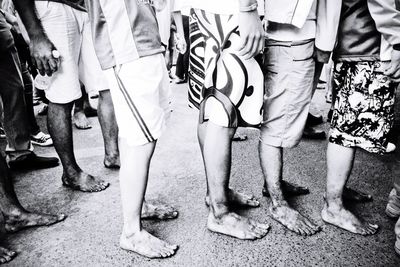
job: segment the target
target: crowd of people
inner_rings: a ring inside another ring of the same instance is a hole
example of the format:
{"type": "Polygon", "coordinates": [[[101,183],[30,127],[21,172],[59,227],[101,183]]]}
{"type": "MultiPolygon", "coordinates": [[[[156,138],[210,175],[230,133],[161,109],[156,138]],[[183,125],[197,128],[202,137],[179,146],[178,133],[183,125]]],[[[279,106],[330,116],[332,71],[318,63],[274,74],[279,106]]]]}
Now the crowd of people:
{"type": "MultiPolygon", "coordinates": [[[[325,222],[356,234],[369,235],[377,233],[379,226],[357,217],[343,205],[343,199],[354,201],[370,201],[372,197],[346,186],[352,173],[356,150],[360,148],[372,153],[382,154],[388,151],[388,136],[393,126],[396,87],[400,81],[400,2],[396,0],[297,0],[140,0],[134,1],[110,0],[4,0],[0,14],[0,94],[3,106],[3,125],[7,141],[6,158],[0,157],[0,208],[5,220],[5,229],[11,233],[30,226],[50,225],[65,220],[66,214],[52,215],[31,213],[23,208],[14,192],[10,170],[48,168],[58,166],[59,159],[36,156],[31,143],[52,143],[62,164],[62,184],[72,189],[87,192],[99,192],[107,189],[109,183],[82,170],[74,156],[72,127],[89,128],[84,112],[89,96],[99,96],[97,111],[105,146],[104,167],[119,169],[123,217],[123,228],[120,240],[121,248],[152,258],[166,258],[175,254],[179,246],[159,239],[145,230],[140,222],[144,218],[172,219],[178,217],[178,211],[169,205],[155,206],[144,201],[151,159],[171,113],[170,71],[175,49],[179,52],[175,83],[188,83],[188,104],[199,109],[198,139],[203,159],[207,185],[205,201],[209,209],[207,228],[211,231],[241,239],[252,240],[263,238],[269,231],[270,225],[234,213],[230,206],[258,207],[261,203],[252,196],[237,192],[229,186],[233,140],[244,140],[234,136],[238,127],[259,128],[259,155],[265,182],[262,194],[269,198],[270,216],[290,230],[300,235],[311,236],[321,231],[321,227],[289,205],[286,197],[310,193],[308,188],[290,183],[283,178],[283,151],[297,146],[302,137],[325,139],[325,134],[312,128],[321,120],[308,112],[323,67],[330,59],[333,63],[332,88],[332,108],[328,140],[326,190],[321,217],[325,222]],[[43,81],[45,98],[48,103],[47,126],[50,136],[43,134],[34,118],[32,101],[33,79],[43,81]],[[15,10],[3,7],[15,3],[15,10]]],[[[389,196],[386,213],[393,218],[400,217],[400,188],[398,180],[389,196]]],[[[15,256],[14,252],[0,247],[0,263],[9,261],[15,256]]],[[[400,219],[396,226],[396,252],[400,255],[400,219]]]]}

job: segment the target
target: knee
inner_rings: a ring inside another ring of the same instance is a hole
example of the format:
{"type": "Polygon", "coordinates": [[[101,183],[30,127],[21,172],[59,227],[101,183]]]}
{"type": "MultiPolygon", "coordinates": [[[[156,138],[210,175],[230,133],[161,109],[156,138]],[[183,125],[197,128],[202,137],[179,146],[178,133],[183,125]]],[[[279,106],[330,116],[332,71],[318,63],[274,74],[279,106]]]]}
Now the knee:
{"type": "Polygon", "coordinates": [[[111,94],[109,89],[105,90],[99,91],[99,100],[102,101],[110,101],[111,99],[111,94]]]}

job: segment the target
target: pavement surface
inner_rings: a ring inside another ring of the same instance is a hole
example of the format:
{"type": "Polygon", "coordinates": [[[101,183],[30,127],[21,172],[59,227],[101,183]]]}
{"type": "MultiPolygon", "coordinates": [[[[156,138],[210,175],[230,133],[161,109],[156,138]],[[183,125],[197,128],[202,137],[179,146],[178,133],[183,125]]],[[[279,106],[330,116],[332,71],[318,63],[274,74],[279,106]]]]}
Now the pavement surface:
{"type": "MultiPolygon", "coordinates": [[[[352,234],[323,223],[320,217],[320,211],[322,207],[326,172],[325,159],[326,141],[303,140],[298,147],[285,152],[284,179],[310,187],[311,194],[291,199],[291,204],[314,221],[323,226],[323,231],[311,237],[301,237],[287,230],[269,217],[268,200],[261,195],[263,180],[257,152],[258,130],[241,129],[240,132],[248,135],[249,141],[234,143],[231,185],[234,189],[253,194],[261,200],[261,208],[238,211],[239,213],[270,224],[272,229],[265,238],[257,241],[243,241],[210,232],[205,228],[208,210],[204,204],[205,186],[205,177],[196,135],[197,111],[187,107],[185,85],[174,85],[175,106],[170,127],[160,140],[152,162],[147,198],[174,205],[180,212],[179,219],[167,221],[144,221],[144,227],[156,235],[172,243],[179,244],[180,248],[174,257],[162,260],[151,260],[120,249],[118,244],[122,223],[118,176],[118,171],[109,170],[103,167],[103,144],[97,118],[90,118],[93,128],[89,130],[74,130],[75,151],[80,166],[88,172],[102,177],[112,184],[105,192],[91,194],[75,192],[61,185],[62,166],[51,169],[20,173],[15,173],[15,187],[20,200],[29,210],[53,213],[64,213],[69,216],[65,221],[54,226],[29,229],[10,235],[1,235],[1,245],[17,250],[19,254],[8,266],[400,266],[400,260],[393,251],[395,239],[393,230],[395,222],[387,217],[384,212],[388,194],[391,188],[393,175],[392,169],[396,155],[374,156],[359,150],[350,183],[353,188],[360,189],[373,195],[374,199],[372,203],[352,205],[351,209],[359,215],[380,225],[381,229],[376,236],[364,237],[352,234]]],[[[324,102],[324,91],[318,90],[315,99],[314,111],[325,113],[329,106],[324,102]]],[[[55,156],[55,149],[37,147],[35,151],[40,155],[55,156]]],[[[44,126],[44,118],[39,116],[40,123],[44,126]]],[[[328,128],[326,122],[321,128],[328,128]]]]}

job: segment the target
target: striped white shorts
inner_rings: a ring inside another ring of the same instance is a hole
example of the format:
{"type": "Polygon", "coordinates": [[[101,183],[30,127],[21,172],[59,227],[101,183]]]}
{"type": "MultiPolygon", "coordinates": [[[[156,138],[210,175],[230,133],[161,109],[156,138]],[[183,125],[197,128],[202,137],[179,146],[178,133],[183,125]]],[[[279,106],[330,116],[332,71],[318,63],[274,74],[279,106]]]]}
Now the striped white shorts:
{"type": "Polygon", "coordinates": [[[156,141],[161,135],[166,125],[166,122],[171,112],[170,103],[170,90],[169,79],[164,58],[162,54],[147,56],[112,68],[105,71],[110,88],[119,130],[119,137],[125,139],[129,145],[138,146],[156,141]]]}

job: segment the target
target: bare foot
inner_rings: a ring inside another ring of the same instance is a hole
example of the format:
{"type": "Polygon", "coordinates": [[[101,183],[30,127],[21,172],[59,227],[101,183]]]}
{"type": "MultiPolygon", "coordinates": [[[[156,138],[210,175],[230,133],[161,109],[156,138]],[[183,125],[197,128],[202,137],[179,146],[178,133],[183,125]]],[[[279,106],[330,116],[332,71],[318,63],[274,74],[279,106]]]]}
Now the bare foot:
{"type": "Polygon", "coordinates": [[[12,233],[16,232],[25,228],[39,226],[49,226],[62,221],[66,219],[66,215],[62,214],[58,215],[52,215],[36,213],[27,212],[27,211],[16,210],[4,216],[5,220],[5,230],[12,233]]]}
{"type": "Polygon", "coordinates": [[[179,214],[177,210],[172,207],[168,205],[162,204],[151,204],[147,202],[144,202],[143,204],[141,216],[142,219],[155,219],[162,220],[173,219],[177,218],[179,214]]]}
{"type": "Polygon", "coordinates": [[[357,191],[348,187],[345,187],[343,191],[343,199],[354,202],[359,202],[363,203],[365,202],[369,202],[373,200],[371,195],[369,195],[369,194],[357,191]]]}
{"type": "MultiPolygon", "coordinates": [[[[307,187],[305,187],[294,184],[287,181],[282,180],[281,184],[282,186],[282,192],[283,192],[285,196],[293,196],[306,195],[310,193],[309,188],[307,187]]],[[[270,194],[265,184],[262,191],[263,196],[268,197],[270,197],[270,194]]]]}
{"type": "Polygon", "coordinates": [[[144,230],[142,230],[129,237],[122,235],[120,239],[120,244],[121,248],[126,250],[135,252],[143,256],[150,258],[166,258],[171,256],[175,254],[178,248],[178,245],[171,245],[166,242],[161,240],[144,230]]]}
{"type": "Polygon", "coordinates": [[[105,167],[111,169],[119,169],[120,167],[120,160],[119,156],[113,157],[109,156],[105,156],[104,161],[104,163],[103,161],[105,167]]]}
{"type": "Polygon", "coordinates": [[[259,223],[251,219],[243,217],[235,213],[228,213],[218,218],[215,217],[212,212],[210,212],[208,218],[207,226],[210,231],[219,233],[245,240],[253,240],[257,239],[262,238],[268,233],[270,226],[267,224],[259,223]]]}
{"type": "Polygon", "coordinates": [[[287,205],[274,206],[270,205],[270,211],[273,218],[282,224],[290,230],[300,235],[310,236],[315,234],[321,230],[321,227],[313,223],[297,211],[293,209],[287,205]]]}
{"type": "Polygon", "coordinates": [[[328,208],[326,203],[321,213],[322,220],[328,223],[356,234],[364,235],[364,236],[368,235],[372,235],[377,233],[379,226],[377,225],[362,221],[349,211],[342,207],[333,209],[334,208],[328,208]]]}
{"type": "Polygon", "coordinates": [[[0,248],[0,264],[3,264],[11,261],[17,254],[16,252],[8,250],[8,249],[1,247],[0,248]]]}
{"type": "MultiPolygon", "coordinates": [[[[228,200],[230,205],[238,206],[251,207],[259,207],[260,205],[259,201],[252,195],[250,196],[240,192],[229,189],[228,194],[228,200]]],[[[205,198],[205,202],[208,207],[210,204],[210,199],[208,195],[205,198]]]]}
{"type": "Polygon", "coordinates": [[[75,125],[77,129],[79,129],[83,130],[92,128],[92,127],[84,112],[82,111],[78,111],[74,113],[73,118],[74,125],[75,125]]]}
{"type": "Polygon", "coordinates": [[[70,188],[84,192],[99,192],[105,190],[109,185],[110,184],[100,179],[83,172],[81,172],[76,176],[72,177],[68,177],[64,174],[63,173],[62,179],[63,185],[70,188]]]}
{"type": "Polygon", "coordinates": [[[246,141],[248,139],[247,135],[235,133],[234,138],[233,136],[232,141],[246,141]]]}

